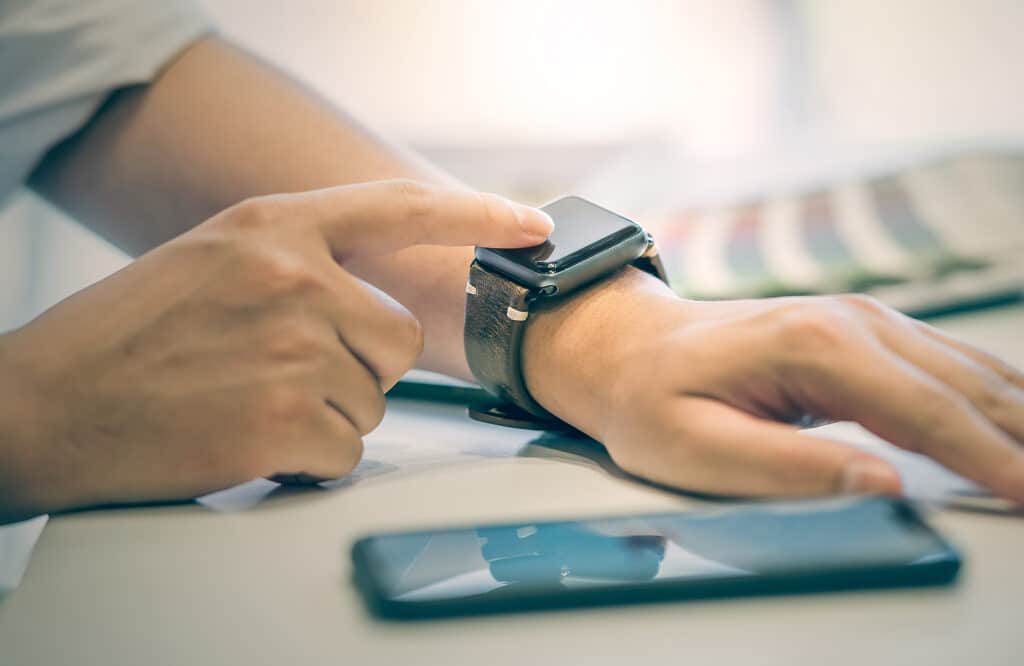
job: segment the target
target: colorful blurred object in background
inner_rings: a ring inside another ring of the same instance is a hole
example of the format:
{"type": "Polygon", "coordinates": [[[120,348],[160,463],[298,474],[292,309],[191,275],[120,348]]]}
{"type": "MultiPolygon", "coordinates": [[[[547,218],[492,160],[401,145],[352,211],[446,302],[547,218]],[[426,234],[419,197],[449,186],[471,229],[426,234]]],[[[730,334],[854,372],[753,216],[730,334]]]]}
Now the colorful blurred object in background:
{"type": "MultiPolygon", "coordinates": [[[[279,1],[209,0],[203,3],[229,36],[278,64],[381,132],[410,144],[470,184],[536,203],[572,190],[649,224],[658,232],[681,292],[711,298],[866,289],[911,312],[926,313],[1020,294],[1024,213],[1024,168],[1016,152],[1024,146],[1024,3],[1008,0],[818,2],[807,0],[646,0],[637,2],[420,0],[279,1]]],[[[11,201],[0,223],[0,329],[17,326],[60,298],[126,263],[126,258],[25,194],[11,201]]]]}
{"type": "Polygon", "coordinates": [[[796,194],[785,194],[726,208],[668,210],[646,221],[656,233],[675,288],[683,295],[700,298],[739,298],[839,292],[866,292],[905,312],[922,317],[966,308],[1001,303],[1019,298],[1024,284],[1024,154],[983,153],[963,155],[864,179],[842,179],[827,187],[796,194]]]}

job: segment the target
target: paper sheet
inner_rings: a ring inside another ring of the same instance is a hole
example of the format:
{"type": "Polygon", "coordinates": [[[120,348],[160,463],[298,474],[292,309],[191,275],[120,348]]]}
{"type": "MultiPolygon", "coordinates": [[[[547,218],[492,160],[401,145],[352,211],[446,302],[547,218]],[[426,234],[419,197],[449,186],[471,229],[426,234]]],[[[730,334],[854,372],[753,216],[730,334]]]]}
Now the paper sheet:
{"type": "Polygon", "coordinates": [[[6,526],[0,526],[0,600],[17,587],[21,580],[28,565],[31,553],[48,519],[48,516],[40,516],[30,520],[6,526]]]}

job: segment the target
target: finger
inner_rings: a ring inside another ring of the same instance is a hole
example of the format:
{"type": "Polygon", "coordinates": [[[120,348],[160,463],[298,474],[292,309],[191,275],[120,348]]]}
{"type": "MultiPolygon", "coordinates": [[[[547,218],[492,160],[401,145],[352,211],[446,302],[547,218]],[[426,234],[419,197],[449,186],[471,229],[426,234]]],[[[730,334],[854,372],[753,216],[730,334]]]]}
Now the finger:
{"type": "Polygon", "coordinates": [[[390,180],[340,187],[284,196],[283,203],[296,208],[296,214],[312,220],[322,232],[334,256],[340,260],[355,254],[383,254],[414,245],[439,245],[505,247],[522,247],[540,244],[550,233],[554,226],[548,215],[534,208],[515,203],[496,195],[430,185],[404,180],[390,180]]]}
{"type": "Polygon", "coordinates": [[[304,484],[317,481],[343,477],[355,468],[362,456],[363,442],[350,421],[326,406],[299,440],[281,444],[287,449],[282,452],[283,462],[279,471],[272,479],[287,482],[300,482],[304,484]]]}
{"type": "Polygon", "coordinates": [[[994,356],[963,342],[936,328],[885,306],[872,298],[861,295],[847,295],[840,298],[853,310],[868,316],[868,320],[875,323],[887,323],[891,325],[913,328],[924,336],[940,344],[957,351],[977,364],[986,368],[1017,388],[1024,390],[1024,373],[994,356]]]}
{"type": "Polygon", "coordinates": [[[418,321],[406,308],[384,292],[352,275],[333,262],[325,269],[333,275],[334,290],[327,295],[327,301],[323,305],[343,346],[349,350],[377,380],[378,385],[386,392],[416,363],[422,350],[422,333],[418,321]]]}
{"type": "Polygon", "coordinates": [[[844,357],[832,357],[819,367],[817,373],[815,404],[826,409],[829,416],[857,421],[879,436],[902,448],[926,454],[945,466],[1011,500],[1024,503],[1024,451],[1007,435],[990,421],[963,396],[880,344],[866,344],[844,357]]]}
{"type": "Polygon", "coordinates": [[[357,358],[345,347],[339,345],[329,359],[324,372],[324,382],[325,404],[350,422],[358,435],[366,435],[377,427],[383,418],[385,402],[384,392],[377,377],[357,358]]]}
{"type": "Polygon", "coordinates": [[[996,357],[971,345],[959,340],[944,332],[923,322],[912,320],[916,328],[928,337],[956,350],[976,363],[987,368],[1011,384],[1024,391],[1024,372],[1016,368],[996,357]]]}
{"type": "Polygon", "coordinates": [[[990,366],[979,363],[976,356],[969,356],[919,328],[897,325],[882,325],[877,327],[878,336],[888,348],[968,399],[975,408],[1019,443],[1024,442],[1024,391],[1008,381],[1004,375],[997,374],[990,366]]]}
{"type": "Polygon", "coordinates": [[[687,396],[679,414],[682,426],[676,438],[660,451],[640,473],[656,481],[700,492],[748,496],[816,496],[840,493],[869,493],[898,494],[901,489],[899,476],[887,462],[857,449],[834,441],[809,435],[784,424],[759,418],[713,399],[687,396]]]}

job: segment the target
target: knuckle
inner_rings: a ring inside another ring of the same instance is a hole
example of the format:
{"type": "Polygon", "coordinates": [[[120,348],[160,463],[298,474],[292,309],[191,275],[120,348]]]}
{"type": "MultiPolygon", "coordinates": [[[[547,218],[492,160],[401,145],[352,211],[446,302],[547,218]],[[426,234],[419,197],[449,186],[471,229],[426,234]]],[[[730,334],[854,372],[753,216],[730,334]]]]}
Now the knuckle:
{"type": "Polygon", "coordinates": [[[277,426],[293,424],[309,418],[314,412],[314,402],[304,390],[297,386],[287,383],[278,383],[269,387],[264,393],[259,410],[272,425],[277,426]]]}
{"type": "Polygon", "coordinates": [[[833,307],[828,304],[819,302],[807,302],[780,309],[777,332],[791,348],[799,348],[802,353],[808,351],[826,351],[845,347],[849,340],[850,332],[849,322],[833,307]]]}
{"type": "Polygon", "coordinates": [[[311,326],[309,322],[298,316],[290,316],[282,318],[272,326],[266,341],[266,353],[270,358],[283,361],[315,358],[323,356],[327,346],[322,334],[311,326]]]}
{"type": "Polygon", "coordinates": [[[409,219],[425,217],[432,213],[434,206],[432,190],[429,186],[411,179],[399,179],[391,181],[391,186],[394,190],[395,198],[400,201],[403,208],[403,217],[409,219]]]}
{"type": "Polygon", "coordinates": [[[230,207],[226,213],[226,219],[234,226],[244,229],[262,229],[274,224],[280,219],[278,212],[278,205],[272,197],[250,197],[230,207]]]}
{"type": "Polygon", "coordinates": [[[265,292],[271,295],[286,295],[292,297],[298,294],[307,294],[320,293],[330,288],[327,282],[300,257],[284,251],[263,249],[252,252],[250,258],[254,270],[265,292]]]}
{"type": "Polygon", "coordinates": [[[853,293],[840,295],[833,298],[844,307],[853,312],[868,314],[874,316],[880,316],[885,314],[890,310],[876,298],[870,295],[853,293]]]}
{"type": "Polygon", "coordinates": [[[859,351],[858,327],[829,299],[807,299],[780,306],[772,315],[772,325],[765,329],[767,336],[766,344],[772,351],[776,370],[789,381],[813,379],[824,380],[834,375],[840,361],[854,357],[859,351]]]}
{"type": "Polygon", "coordinates": [[[419,358],[423,351],[424,347],[424,333],[421,323],[414,317],[410,316],[403,319],[403,323],[401,329],[401,335],[404,342],[402,346],[406,354],[406,365],[411,368],[419,358]]]}

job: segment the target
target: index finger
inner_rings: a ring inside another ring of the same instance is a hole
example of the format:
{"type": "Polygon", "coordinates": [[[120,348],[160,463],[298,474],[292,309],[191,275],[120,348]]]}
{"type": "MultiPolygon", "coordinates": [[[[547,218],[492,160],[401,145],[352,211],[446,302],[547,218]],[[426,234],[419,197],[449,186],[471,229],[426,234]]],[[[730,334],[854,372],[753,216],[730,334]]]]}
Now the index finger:
{"type": "Polygon", "coordinates": [[[541,244],[554,227],[550,217],[537,209],[513,202],[497,195],[431,185],[408,180],[389,180],[325,189],[286,196],[284,203],[298,206],[300,214],[310,218],[322,233],[334,256],[339,259],[358,254],[384,254],[415,245],[483,246],[505,248],[524,247],[541,244]]]}

